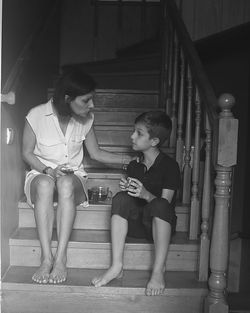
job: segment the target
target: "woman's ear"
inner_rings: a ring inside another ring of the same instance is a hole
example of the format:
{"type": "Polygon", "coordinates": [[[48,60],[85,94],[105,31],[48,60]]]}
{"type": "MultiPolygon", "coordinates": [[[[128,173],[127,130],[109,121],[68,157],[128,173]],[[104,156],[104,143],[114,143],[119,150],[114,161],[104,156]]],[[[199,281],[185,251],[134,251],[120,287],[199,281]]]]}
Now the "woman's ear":
{"type": "Polygon", "coordinates": [[[65,95],[65,103],[70,103],[73,99],[71,96],[67,95],[65,95]]]}
{"type": "Polygon", "coordinates": [[[157,146],[160,142],[159,138],[155,137],[151,139],[152,143],[153,148],[154,147],[157,146]]]}

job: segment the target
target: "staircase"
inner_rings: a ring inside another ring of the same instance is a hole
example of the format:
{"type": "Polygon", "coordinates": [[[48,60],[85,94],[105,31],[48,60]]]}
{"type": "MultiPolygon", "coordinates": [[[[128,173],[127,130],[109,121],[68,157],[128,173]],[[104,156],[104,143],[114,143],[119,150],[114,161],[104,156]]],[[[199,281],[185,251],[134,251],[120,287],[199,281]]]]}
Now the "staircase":
{"type": "MultiPolygon", "coordinates": [[[[124,256],[124,277],[110,282],[106,287],[96,288],[91,285],[91,279],[109,267],[111,259],[110,248],[110,200],[97,204],[91,204],[86,208],[78,205],[76,217],[68,248],[68,278],[65,283],[58,285],[38,285],[31,280],[32,275],[40,263],[40,247],[36,231],[33,211],[23,198],[18,204],[18,226],[9,239],[10,262],[9,267],[2,280],[2,303],[3,313],[41,313],[98,312],[193,313],[228,313],[228,306],[226,298],[226,279],[228,252],[228,229],[229,207],[232,168],[236,162],[238,124],[231,113],[231,109],[234,104],[234,98],[229,95],[222,95],[218,101],[203,69],[173,1],[163,1],[165,14],[164,21],[164,36],[162,60],[152,55],[143,56],[142,60],[132,57],[127,59],[123,67],[115,61],[83,65],[98,82],[98,89],[95,96],[95,128],[99,144],[104,149],[118,153],[133,153],[130,146],[130,136],[132,132],[135,117],[142,112],[150,110],[164,110],[170,115],[173,123],[173,129],[170,142],[163,147],[163,151],[176,159],[182,172],[182,187],[176,207],[177,221],[177,230],[172,239],[166,262],[166,288],[163,295],[151,297],[145,295],[145,287],[150,276],[154,252],[152,242],[127,237],[124,256]],[[202,140],[206,149],[203,168],[200,163],[200,150],[202,140]],[[161,62],[160,67],[156,69],[155,64],[161,62]]],[[[114,195],[118,190],[118,183],[124,172],[118,165],[107,166],[91,160],[86,152],[85,159],[85,167],[89,175],[88,187],[99,185],[108,186],[114,195]]],[[[51,244],[54,252],[57,245],[55,232],[51,244]]]]}
{"type": "MultiPolygon", "coordinates": [[[[163,296],[149,297],[144,295],[145,287],[150,274],[154,252],[152,243],[139,239],[128,238],[125,249],[124,262],[125,273],[123,278],[112,282],[106,287],[96,288],[91,285],[91,278],[110,266],[110,200],[99,204],[91,204],[86,208],[78,205],[76,217],[68,249],[68,258],[69,276],[65,284],[55,286],[34,284],[31,279],[33,273],[40,262],[40,247],[35,226],[33,208],[32,210],[24,200],[19,202],[19,224],[18,228],[9,240],[10,250],[10,267],[3,280],[3,297],[4,313],[15,312],[21,313],[36,312],[123,312],[126,305],[126,312],[187,312],[201,312],[202,303],[207,293],[206,283],[197,282],[197,266],[199,250],[198,240],[189,240],[187,235],[189,214],[189,206],[180,203],[176,206],[177,222],[177,231],[172,239],[166,263],[166,278],[167,286],[163,296]]],[[[119,153],[132,153],[130,146],[130,136],[132,132],[135,116],[146,110],[152,110],[157,109],[155,99],[159,98],[157,92],[118,90],[97,90],[96,100],[95,127],[99,145],[105,149],[119,153]],[[147,108],[142,106],[142,100],[148,104],[147,108]]],[[[123,174],[123,170],[116,167],[111,168],[90,160],[86,154],[85,166],[89,174],[88,187],[99,185],[109,186],[113,195],[119,190],[118,183],[123,174]]],[[[164,151],[170,155],[174,155],[174,150],[164,146],[164,151]]],[[[57,241],[54,233],[51,247],[56,248],[57,241]]]]}

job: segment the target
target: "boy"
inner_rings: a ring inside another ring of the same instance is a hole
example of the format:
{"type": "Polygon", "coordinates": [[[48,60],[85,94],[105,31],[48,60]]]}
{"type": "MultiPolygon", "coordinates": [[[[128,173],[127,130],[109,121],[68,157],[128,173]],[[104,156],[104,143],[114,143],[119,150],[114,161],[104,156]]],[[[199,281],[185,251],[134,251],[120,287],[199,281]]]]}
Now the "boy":
{"type": "Polygon", "coordinates": [[[121,192],[117,193],[113,199],[112,204],[111,232],[112,248],[112,265],[102,276],[96,277],[92,280],[92,284],[97,287],[105,285],[115,278],[121,277],[123,269],[123,255],[126,236],[141,238],[146,238],[153,241],[155,246],[155,255],[151,277],[146,287],[145,295],[159,295],[163,293],[165,286],[164,276],[165,268],[165,263],[172,232],[174,231],[176,221],[175,206],[176,192],[180,185],[180,174],[177,162],[173,159],[161,152],[159,147],[170,137],[172,125],[170,118],[164,113],[159,111],[150,111],[142,114],[135,119],[135,130],[131,137],[133,150],[140,152],[141,156],[136,160],[130,162],[127,169],[128,179],[122,178],[120,182],[120,186],[121,192]]]}

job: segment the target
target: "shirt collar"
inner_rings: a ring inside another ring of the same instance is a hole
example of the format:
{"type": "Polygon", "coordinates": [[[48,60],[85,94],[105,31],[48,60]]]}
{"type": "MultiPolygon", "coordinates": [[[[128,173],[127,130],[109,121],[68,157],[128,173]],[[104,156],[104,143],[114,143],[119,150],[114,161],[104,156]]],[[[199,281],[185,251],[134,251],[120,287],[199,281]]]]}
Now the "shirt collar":
{"type": "Polygon", "coordinates": [[[45,114],[46,116],[55,115],[53,110],[52,103],[52,99],[50,99],[45,105],[45,114]]]}
{"type": "MultiPolygon", "coordinates": [[[[163,158],[164,157],[164,153],[161,151],[160,151],[151,167],[150,168],[157,166],[157,164],[159,164],[163,158]]],[[[143,154],[136,159],[137,163],[142,164],[140,165],[146,166],[142,163],[143,161],[143,154]]]]}

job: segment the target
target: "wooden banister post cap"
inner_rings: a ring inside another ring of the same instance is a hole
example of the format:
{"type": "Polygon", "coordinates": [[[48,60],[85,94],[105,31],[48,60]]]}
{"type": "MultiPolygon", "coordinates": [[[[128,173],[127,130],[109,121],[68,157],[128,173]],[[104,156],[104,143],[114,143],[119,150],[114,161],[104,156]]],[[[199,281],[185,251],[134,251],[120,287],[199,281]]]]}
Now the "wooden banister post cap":
{"type": "Polygon", "coordinates": [[[235,100],[234,96],[228,93],[224,93],[223,95],[222,93],[218,99],[218,104],[221,110],[220,116],[225,117],[226,117],[232,116],[231,109],[235,104],[235,100]]]}
{"type": "Polygon", "coordinates": [[[218,153],[217,164],[224,167],[229,167],[235,165],[237,160],[237,148],[238,126],[238,120],[234,118],[231,109],[235,103],[235,98],[230,94],[222,94],[218,100],[218,104],[221,110],[219,118],[219,122],[218,147],[218,153]]]}

